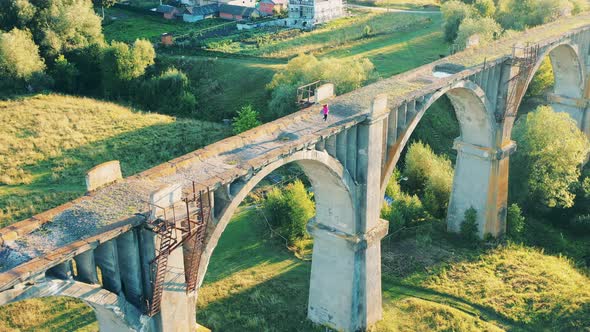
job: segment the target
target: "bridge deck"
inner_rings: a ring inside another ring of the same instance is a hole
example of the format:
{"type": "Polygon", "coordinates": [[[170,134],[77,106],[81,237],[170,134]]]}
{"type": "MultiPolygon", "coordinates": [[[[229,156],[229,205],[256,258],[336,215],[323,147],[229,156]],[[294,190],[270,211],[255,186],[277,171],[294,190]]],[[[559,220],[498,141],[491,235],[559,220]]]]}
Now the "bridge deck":
{"type": "Polygon", "coordinates": [[[512,46],[517,42],[526,42],[546,44],[578,29],[590,27],[590,14],[566,19],[528,31],[478,49],[465,51],[413,70],[375,83],[330,100],[331,114],[327,122],[322,122],[319,108],[312,107],[269,123],[237,136],[231,137],[106,187],[66,204],[0,230],[0,291],[14,284],[63,261],[78,253],[116,236],[142,220],[134,214],[146,211],[149,194],[166,184],[179,185],[188,190],[194,181],[202,188],[229,183],[239,177],[254,171],[292,151],[312,146],[323,137],[329,136],[364,120],[373,99],[381,93],[387,93],[391,108],[434,91],[452,82],[460,80],[481,70],[483,62],[501,61],[511,56],[512,46]],[[437,78],[432,75],[433,66],[443,63],[451,63],[463,65],[469,68],[449,77],[437,78]]]}

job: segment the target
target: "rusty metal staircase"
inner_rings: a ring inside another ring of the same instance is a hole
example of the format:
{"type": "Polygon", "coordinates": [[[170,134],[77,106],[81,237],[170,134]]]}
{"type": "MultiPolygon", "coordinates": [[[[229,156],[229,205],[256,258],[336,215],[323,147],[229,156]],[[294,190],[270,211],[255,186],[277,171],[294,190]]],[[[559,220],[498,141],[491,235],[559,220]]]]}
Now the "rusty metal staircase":
{"type": "Polygon", "coordinates": [[[184,247],[185,255],[185,271],[186,293],[194,292],[198,286],[198,273],[201,255],[204,248],[207,232],[207,227],[210,217],[210,190],[196,192],[193,182],[193,194],[183,199],[186,214],[179,218],[175,210],[175,206],[164,208],[148,202],[150,214],[153,208],[162,209],[163,217],[146,217],[146,227],[157,235],[160,241],[156,256],[150,263],[152,270],[152,294],[151,299],[147,301],[146,312],[151,318],[161,311],[161,303],[168,266],[169,255],[179,247],[184,247]],[[166,211],[172,211],[172,217],[168,219],[166,211]],[[182,235],[179,241],[176,236],[179,230],[182,235]]]}
{"type": "Polygon", "coordinates": [[[516,116],[520,102],[526,93],[527,83],[533,73],[534,68],[539,54],[539,45],[527,45],[523,47],[513,46],[513,64],[519,67],[518,73],[509,79],[508,83],[509,89],[507,100],[507,108],[508,112],[505,116],[512,117],[516,116]]]}
{"type": "Polygon", "coordinates": [[[205,201],[203,198],[203,192],[201,192],[195,200],[197,204],[197,219],[195,225],[196,229],[193,233],[193,238],[191,243],[191,248],[189,249],[190,255],[186,277],[186,281],[187,285],[186,289],[187,293],[195,291],[198,285],[198,273],[201,255],[205,244],[207,227],[209,222],[210,210],[209,194],[207,191],[205,201]]]}
{"type": "Polygon", "coordinates": [[[160,226],[155,230],[160,239],[160,244],[157,257],[152,261],[152,265],[154,272],[153,290],[152,299],[148,305],[148,315],[152,317],[160,311],[161,307],[161,300],[167,271],[168,261],[172,246],[177,242],[174,237],[174,226],[169,224],[167,220],[156,219],[160,226]]]}

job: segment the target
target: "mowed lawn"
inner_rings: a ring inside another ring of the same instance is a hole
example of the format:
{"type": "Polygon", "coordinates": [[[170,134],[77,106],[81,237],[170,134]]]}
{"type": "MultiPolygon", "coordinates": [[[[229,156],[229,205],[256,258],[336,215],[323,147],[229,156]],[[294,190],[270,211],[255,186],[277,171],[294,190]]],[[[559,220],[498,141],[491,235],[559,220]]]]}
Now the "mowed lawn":
{"type": "Polygon", "coordinates": [[[395,9],[404,10],[430,10],[428,11],[437,10],[440,6],[440,1],[436,0],[349,0],[348,3],[352,4],[365,6],[384,7],[395,9]]]}
{"type": "Polygon", "coordinates": [[[169,116],[145,113],[111,103],[93,99],[58,95],[38,95],[7,101],[0,101],[0,154],[0,228],[56,206],[81,195],[85,192],[84,180],[85,172],[96,165],[111,160],[120,160],[124,176],[131,175],[224,138],[228,133],[227,128],[215,123],[184,119],[176,119],[169,116]]]}
{"type": "Polygon", "coordinates": [[[139,38],[147,39],[153,42],[158,42],[162,33],[171,33],[176,36],[185,35],[192,32],[196,33],[204,29],[208,29],[214,27],[218,27],[235,24],[235,23],[220,19],[208,19],[193,23],[188,23],[181,20],[167,20],[160,16],[154,15],[146,10],[145,14],[119,8],[120,7],[112,7],[105,10],[105,20],[103,23],[103,32],[107,41],[114,40],[128,42],[132,42],[139,38]]]}

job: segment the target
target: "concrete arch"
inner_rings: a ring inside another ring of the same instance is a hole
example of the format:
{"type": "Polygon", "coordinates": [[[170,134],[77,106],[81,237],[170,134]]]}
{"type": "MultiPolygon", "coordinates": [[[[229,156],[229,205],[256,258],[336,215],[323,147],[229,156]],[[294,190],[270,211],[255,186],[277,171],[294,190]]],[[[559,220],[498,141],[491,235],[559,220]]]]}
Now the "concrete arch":
{"type": "Polygon", "coordinates": [[[115,332],[148,331],[149,318],[143,315],[132,305],[127,302],[124,298],[104,289],[99,285],[93,285],[80,282],[73,280],[47,279],[32,285],[28,285],[22,288],[11,289],[0,293],[0,306],[15,302],[21,301],[34,298],[40,298],[54,296],[61,296],[75,298],[83,301],[94,310],[101,331],[115,332]]]}
{"type": "Polygon", "coordinates": [[[495,143],[495,134],[493,109],[483,89],[474,82],[467,80],[463,80],[440,90],[430,96],[421,107],[407,127],[401,137],[396,149],[393,154],[391,164],[388,168],[382,184],[382,194],[384,195],[388,179],[390,178],[397,163],[411,136],[424,115],[436,101],[440,99],[444,94],[448,96],[452,104],[460,126],[461,135],[458,139],[463,142],[476,146],[487,148],[492,148],[495,143]]]}
{"type": "Polygon", "coordinates": [[[540,54],[538,60],[533,68],[532,73],[528,78],[519,101],[518,108],[522,102],[524,95],[530,86],[535,74],[537,73],[544,59],[549,56],[552,65],[555,82],[552,96],[550,96],[549,101],[555,111],[568,113],[576,122],[581,128],[583,123],[584,107],[575,105],[584,98],[585,78],[586,77],[585,68],[577,46],[573,45],[569,42],[565,42],[548,48],[540,54]]]}
{"type": "Polygon", "coordinates": [[[234,196],[231,201],[221,213],[214,230],[207,243],[203,252],[199,269],[199,286],[203,282],[209,262],[218,241],[240,204],[256,185],[265,177],[275,170],[292,162],[297,162],[304,170],[314,188],[314,193],[316,197],[316,219],[323,224],[345,232],[354,234],[357,228],[355,215],[354,182],[348,173],[340,163],[326,152],[313,149],[300,151],[272,163],[266,166],[252,177],[246,183],[234,196]]]}

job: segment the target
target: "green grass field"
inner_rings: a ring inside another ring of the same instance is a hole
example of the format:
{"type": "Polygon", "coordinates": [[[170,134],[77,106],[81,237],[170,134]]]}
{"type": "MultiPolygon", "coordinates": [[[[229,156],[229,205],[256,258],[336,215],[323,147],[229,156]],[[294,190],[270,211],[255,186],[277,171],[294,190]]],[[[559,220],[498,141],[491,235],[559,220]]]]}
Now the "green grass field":
{"type": "Polygon", "coordinates": [[[219,19],[209,19],[193,23],[187,23],[180,20],[168,20],[161,17],[148,14],[143,14],[133,11],[122,9],[118,7],[112,7],[105,10],[105,20],[103,24],[103,32],[107,41],[114,40],[128,42],[132,42],[139,38],[147,39],[153,42],[158,42],[162,33],[171,33],[176,36],[185,35],[190,33],[217,26],[229,25],[233,23],[219,19]]]}
{"type": "MultiPolygon", "coordinates": [[[[586,287],[590,280],[585,271],[577,269],[568,258],[546,254],[539,250],[517,245],[510,245],[474,250],[454,245],[447,236],[438,233],[428,242],[412,236],[383,243],[383,319],[371,331],[375,332],[412,331],[535,331],[543,330],[560,331],[578,331],[590,325],[590,289],[586,287]]],[[[205,281],[199,292],[197,308],[197,322],[216,331],[325,331],[306,320],[307,301],[311,263],[295,258],[278,238],[272,238],[258,211],[249,209],[238,212],[223,234],[211,260],[205,281]]],[[[95,331],[96,327],[88,316],[91,310],[74,300],[58,300],[58,305],[54,306],[55,299],[40,300],[36,299],[7,306],[0,310],[0,330],[13,331],[21,330],[52,331],[59,327],[69,331],[95,331]]]]}
{"type": "Polygon", "coordinates": [[[440,0],[351,0],[347,3],[358,5],[377,7],[383,7],[402,10],[430,10],[428,11],[437,10],[440,6],[440,0]]]}
{"type": "Polygon", "coordinates": [[[38,95],[10,101],[0,101],[0,136],[2,140],[0,147],[0,228],[70,200],[85,193],[84,180],[85,172],[96,165],[109,160],[120,160],[124,176],[128,176],[221,139],[227,135],[227,129],[218,124],[193,120],[180,120],[167,116],[145,113],[117,105],[92,99],[57,95],[38,95]]]}

